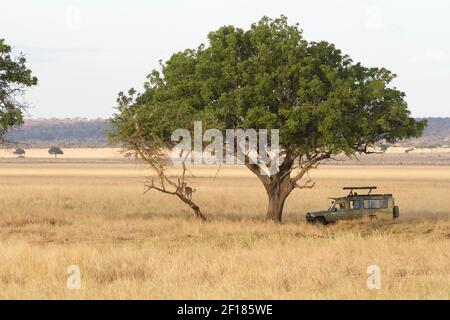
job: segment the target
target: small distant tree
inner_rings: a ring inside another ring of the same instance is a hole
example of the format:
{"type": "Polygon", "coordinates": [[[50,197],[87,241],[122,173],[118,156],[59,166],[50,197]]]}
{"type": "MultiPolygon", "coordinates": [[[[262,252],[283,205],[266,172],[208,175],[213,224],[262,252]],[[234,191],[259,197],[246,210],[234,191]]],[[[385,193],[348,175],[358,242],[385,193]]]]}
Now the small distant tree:
{"type": "Polygon", "coordinates": [[[54,155],[55,158],[57,158],[57,155],[63,155],[64,153],[62,149],[60,147],[56,146],[53,146],[49,148],[48,152],[50,155],[54,155]]]}
{"type": "Polygon", "coordinates": [[[20,148],[17,148],[13,153],[16,155],[20,158],[21,158],[25,157],[25,153],[26,153],[24,149],[20,148]]]}

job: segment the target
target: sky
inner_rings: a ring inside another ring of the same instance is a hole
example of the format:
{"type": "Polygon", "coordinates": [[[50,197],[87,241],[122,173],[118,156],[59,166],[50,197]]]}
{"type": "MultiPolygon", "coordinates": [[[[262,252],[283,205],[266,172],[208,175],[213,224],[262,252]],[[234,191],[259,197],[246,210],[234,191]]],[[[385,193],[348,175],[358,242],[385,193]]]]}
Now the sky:
{"type": "Polygon", "coordinates": [[[196,48],[201,43],[206,43],[207,33],[225,25],[233,25],[246,29],[263,16],[276,17],[286,15],[291,23],[299,23],[307,40],[312,41],[326,40],[333,43],[356,62],[361,62],[364,66],[386,67],[398,75],[394,85],[406,93],[409,107],[415,117],[445,117],[450,115],[450,0],[419,0],[317,0],[313,1],[293,0],[229,0],[225,1],[197,0],[123,0],[0,0],[0,37],[13,47],[15,53],[23,52],[27,58],[29,66],[39,79],[39,85],[27,92],[26,100],[32,105],[29,113],[31,118],[108,117],[115,111],[115,100],[119,91],[126,91],[131,87],[141,89],[146,76],[151,70],[159,67],[159,60],[166,60],[175,52],[189,48],[196,48]]]}

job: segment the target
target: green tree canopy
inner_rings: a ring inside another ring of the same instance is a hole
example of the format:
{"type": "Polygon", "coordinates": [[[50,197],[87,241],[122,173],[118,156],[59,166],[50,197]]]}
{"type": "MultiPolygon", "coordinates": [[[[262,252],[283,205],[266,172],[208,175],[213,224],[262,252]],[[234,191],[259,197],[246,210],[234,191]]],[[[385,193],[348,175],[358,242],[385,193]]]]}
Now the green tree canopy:
{"type": "Polygon", "coordinates": [[[307,42],[298,25],[290,25],[285,16],[273,20],[265,17],[246,30],[230,26],[225,26],[208,35],[208,45],[176,53],[167,61],[161,64],[161,69],[152,71],[144,85],[144,92],[138,94],[132,89],[127,96],[120,92],[118,112],[111,119],[114,130],[113,139],[128,142],[136,133],[135,121],[139,123],[142,135],[148,138],[157,137],[160,142],[169,144],[174,128],[192,128],[194,119],[203,121],[204,129],[212,128],[223,129],[229,128],[280,129],[280,141],[282,148],[283,161],[277,173],[270,176],[262,176],[257,165],[245,164],[262,181],[269,197],[268,220],[281,221],[284,201],[294,188],[312,187],[307,183],[300,183],[306,172],[322,161],[338,154],[370,153],[374,145],[381,140],[391,144],[400,139],[420,136],[426,121],[416,121],[410,115],[404,93],[391,85],[395,75],[385,68],[366,67],[353,61],[329,42],[307,42]]]}
{"type": "Polygon", "coordinates": [[[16,57],[11,57],[11,47],[5,43],[5,39],[0,39],[0,142],[4,142],[4,136],[12,126],[23,124],[23,113],[26,109],[27,105],[23,100],[23,95],[26,88],[37,85],[37,78],[33,76],[31,70],[26,67],[26,60],[23,54],[21,54],[16,57]]]}

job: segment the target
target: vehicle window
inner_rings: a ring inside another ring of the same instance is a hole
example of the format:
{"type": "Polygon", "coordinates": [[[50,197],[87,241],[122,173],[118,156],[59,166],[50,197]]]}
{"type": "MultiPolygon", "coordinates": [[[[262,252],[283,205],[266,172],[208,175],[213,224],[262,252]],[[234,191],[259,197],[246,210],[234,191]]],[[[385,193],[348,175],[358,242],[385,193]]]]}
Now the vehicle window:
{"type": "Polygon", "coordinates": [[[340,210],[344,210],[345,208],[345,203],[339,203],[337,207],[339,211],[340,210]]]}
{"type": "Polygon", "coordinates": [[[329,207],[328,211],[334,211],[335,209],[335,204],[334,200],[331,204],[330,209],[329,207]]]}
{"type": "Polygon", "coordinates": [[[351,201],[350,202],[350,208],[353,209],[361,209],[361,201],[359,200],[353,200],[351,201]]]}
{"type": "Polygon", "coordinates": [[[388,208],[388,199],[372,199],[370,200],[364,200],[364,208],[371,209],[381,209],[388,208]]]}

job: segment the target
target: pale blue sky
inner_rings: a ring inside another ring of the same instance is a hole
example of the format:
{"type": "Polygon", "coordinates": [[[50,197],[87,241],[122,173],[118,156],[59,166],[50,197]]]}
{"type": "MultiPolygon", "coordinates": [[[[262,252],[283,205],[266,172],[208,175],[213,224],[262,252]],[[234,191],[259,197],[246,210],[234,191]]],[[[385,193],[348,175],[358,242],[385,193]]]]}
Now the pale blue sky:
{"type": "Polygon", "coordinates": [[[407,93],[407,99],[414,116],[450,116],[450,1],[444,0],[416,1],[398,0],[326,0],[304,1],[295,0],[223,1],[199,0],[129,1],[83,0],[64,1],[58,0],[1,0],[0,5],[0,38],[5,38],[14,48],[15,52],[24,52],[32,69],[39,78],[40,86],[28,92],[27,99],[33,106],[30,112],[32,117],[108,117],[114,110],[117,92],[133,87],[140,88],[148,72],[158,66],[159,59],[166,59],[175,51],[196,47],[205,40],[208,32],[226,24],[231,24],[245,28],[265,15],[276,17],[283,14],[289,17],[291,23],[299,22],[308,40],[326,40],[334,43],[355,60],[369,66],[385,66],[398,75],[395,85],[407,93]]]}

